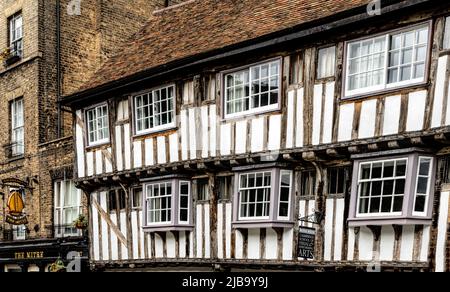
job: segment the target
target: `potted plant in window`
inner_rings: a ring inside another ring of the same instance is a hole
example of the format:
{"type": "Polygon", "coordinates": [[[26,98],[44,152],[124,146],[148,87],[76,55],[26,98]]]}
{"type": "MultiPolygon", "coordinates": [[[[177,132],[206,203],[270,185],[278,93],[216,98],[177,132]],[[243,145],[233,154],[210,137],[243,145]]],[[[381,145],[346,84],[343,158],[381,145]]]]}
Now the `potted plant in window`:
{"type": "Polygon", "coordinates": [[[80,230],[85,230],[88,226],[88,221],[85,215],[81,214],[80,214],[78,218],[73,222],[74,227],[80,230]]]}

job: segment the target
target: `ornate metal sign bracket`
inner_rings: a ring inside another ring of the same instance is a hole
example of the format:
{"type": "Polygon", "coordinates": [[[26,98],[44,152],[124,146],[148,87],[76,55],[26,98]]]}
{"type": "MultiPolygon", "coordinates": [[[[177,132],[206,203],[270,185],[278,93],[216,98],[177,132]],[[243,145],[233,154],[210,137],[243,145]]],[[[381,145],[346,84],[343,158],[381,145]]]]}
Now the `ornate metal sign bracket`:
{"type": "Polygon", "coordinates": [[[314,214],[299,218],[299,221],[303,222],[310,223],[318,225],[320,225],[324,218],[324,214],[321,212],[319,212],[315,211],[314,214]]]}

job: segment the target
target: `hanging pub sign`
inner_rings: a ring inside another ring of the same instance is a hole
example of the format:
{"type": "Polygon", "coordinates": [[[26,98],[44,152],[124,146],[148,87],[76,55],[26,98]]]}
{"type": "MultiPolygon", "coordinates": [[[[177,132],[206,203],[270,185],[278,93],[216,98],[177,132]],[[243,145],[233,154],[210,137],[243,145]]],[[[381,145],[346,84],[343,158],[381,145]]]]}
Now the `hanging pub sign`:
{"type": "Polygon", "coordinates": [[[298,252],[298,258],[309,259],[314,259],[315,249],[316,234],[316,230],[312,228],[307,228],[301,227],[299,231],[298,252]]]}
{"type": "Polygon", "coordinates": [[[6,223],[13,225],[23,225],[28,224],[28,219],[24,212],[25,207],[24,200],[24,189],[17,190],[13,190],[10,195],[7,204],[6,223]]]}

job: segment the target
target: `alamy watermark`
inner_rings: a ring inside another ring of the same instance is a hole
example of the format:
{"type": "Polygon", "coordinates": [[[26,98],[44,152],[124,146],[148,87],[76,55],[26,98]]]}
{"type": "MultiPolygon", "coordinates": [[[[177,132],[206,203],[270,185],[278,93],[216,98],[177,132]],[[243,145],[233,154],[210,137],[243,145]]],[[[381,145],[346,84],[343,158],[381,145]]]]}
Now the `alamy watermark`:
{"type": "Polygon", "coordinates": [[[372,0],[367,6],[367,12],[369,16],[377,16],[381,15],[381,0],[372,0]]]}
{"type": "Polygon", "coordinates": [[[83,0],[72,0],[68,3],[67,8],[67,14],[71,16],[78,15],[76,16],[81,15],[81,1],[83,0]]]}

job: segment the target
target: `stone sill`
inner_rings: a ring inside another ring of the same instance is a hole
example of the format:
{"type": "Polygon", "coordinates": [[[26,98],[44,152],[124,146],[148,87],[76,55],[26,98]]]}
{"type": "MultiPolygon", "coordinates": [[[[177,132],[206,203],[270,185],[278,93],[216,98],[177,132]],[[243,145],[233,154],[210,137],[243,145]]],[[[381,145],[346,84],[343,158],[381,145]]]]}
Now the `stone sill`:
{"type": "Polygon", "coordinates": [[[232,222],[233,228],[238,229],[248,229],[269,228],[293,228],[295,224],[294,222],[290,221],[251,221],[247,222],[243,221],[232,222]]]}

